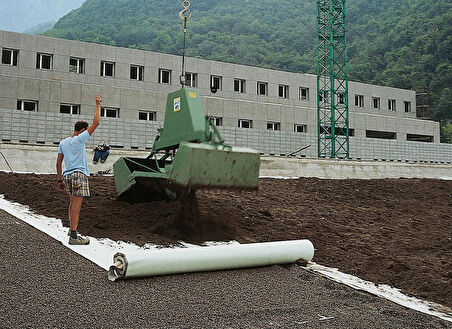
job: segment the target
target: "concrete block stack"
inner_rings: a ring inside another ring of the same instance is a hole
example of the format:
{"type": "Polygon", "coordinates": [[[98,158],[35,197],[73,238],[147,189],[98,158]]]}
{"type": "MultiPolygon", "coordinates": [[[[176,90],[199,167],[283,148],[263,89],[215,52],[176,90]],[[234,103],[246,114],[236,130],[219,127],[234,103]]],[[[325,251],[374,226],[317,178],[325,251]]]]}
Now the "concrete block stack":
{"type": "MultiPolygon", "coordinates": [[[[35,144],[58,145],[60,140],[71,135],[77,120],[84,120],[91,124],[92,116],[73,115],[49,112],[32,112],[7,109],[0,109],[0,141],[5,142],[35,144]]],[[[371,138],[350,137],[350,159],[370,160],[452,164],[452,145],[448,144],[379,139],[371,138]]],[[[227,144],[238,146],[253,148],[266,155],[286,155],[310,143],[310,147],[300,152],[295,156],[317,157],[317,137],[315,133],[300,133],[252,128],[248,129],[228,126],[218,127],[227,144]]],[[[152,148],[158,129],[163,126],[163,122],[151,121],[144,121],[120,118],[102,118],[100,126],[86,145],[93,148],[99,141],[104,140],[114,148],[135,149],[143,150],[152,148]]]]}

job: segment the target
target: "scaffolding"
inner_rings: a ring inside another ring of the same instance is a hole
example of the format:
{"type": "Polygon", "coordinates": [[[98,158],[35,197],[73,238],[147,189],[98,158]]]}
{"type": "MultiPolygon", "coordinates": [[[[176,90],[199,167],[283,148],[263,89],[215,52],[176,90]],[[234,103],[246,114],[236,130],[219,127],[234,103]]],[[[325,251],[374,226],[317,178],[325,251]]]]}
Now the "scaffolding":
{"type": "Polygon", "coordinates": [[[416,114],[417,118],[422,118],[427,120],[429,118],[428,111],[428,87],[424,86],[420,87],[416,87],[416,114]]]}
{"type": "Polygon", "coordinates": [[[317,33],[318,39],[317,92],[318,143],[318,158],[349,158],[349,119],[348,106],[349,102],[348,91],[347,58],[346,27],[346,15],[345,0],[317,0],[317,12],[318,28],[317,33]]]}

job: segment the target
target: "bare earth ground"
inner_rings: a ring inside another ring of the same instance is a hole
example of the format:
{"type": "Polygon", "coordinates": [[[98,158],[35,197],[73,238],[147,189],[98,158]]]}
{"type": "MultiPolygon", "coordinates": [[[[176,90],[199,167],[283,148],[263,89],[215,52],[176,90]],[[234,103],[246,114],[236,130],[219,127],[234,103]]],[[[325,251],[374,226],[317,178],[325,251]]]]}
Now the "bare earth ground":
{"type": "MultiPolygon", "coordinates": [[[[260,179],[259,192],[198,191],[197,196],[201,217],[191,219],[191,225],[181,225],[181,205],[177,202],[153,202],[133,205],[115,200],[115,189],[112,177],[95,176],[90,178],[91,197],[84,200],[79,228],[82,234],[138,243],[170,244],[182,240],[197,243],[215,240],[236,240],[240,242],[249,242],[309,238],[317,249],[313,260],[320,264],[338,268],[342,271],[378,283],[384,283],[401,289],[405,293],[452,307],[452,181],[421,179],[350,180],[326,180],[311,178],[293,180],[260,179]]],[[[67,212],[68,200],[66,195],[56,190],[56,175],[12,174],[0,172],[0,194],[4,194],[6,199],[29,205],[32,210],[44,215],[63,219],[64,225],[68,227],[67,212]]]]}
{"type": "Polygon", "coordinates": [[[272,266],[235,270],[180,274],[111,282],[107,280],[105,270],[70,250],[57,241],[0,209],[0,254],[2,258],[0,311],[0,328],[71,328],[128,328],[188,329],[197,328],[222,329],[273,329],[277,328],[292,329],[349,329],[353,328],[366,329],[384,328],[399,329],[452,329],[452,322],[406,308],[379,297],[337,283],[296,265],[272,266]]]}

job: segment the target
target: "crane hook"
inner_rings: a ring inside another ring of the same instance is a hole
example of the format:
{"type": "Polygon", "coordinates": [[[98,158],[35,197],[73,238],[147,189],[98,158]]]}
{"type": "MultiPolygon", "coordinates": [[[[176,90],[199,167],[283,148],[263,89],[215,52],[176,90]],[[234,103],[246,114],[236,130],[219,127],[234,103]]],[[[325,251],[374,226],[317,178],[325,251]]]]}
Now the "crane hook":
{"type": "Polygon", "coordinates": [[[188,21],[191,17],[192,12],[189,9],[191,4],[190,3],[188,0],[184,0],[182,3],[182,7],[185,8],[179,12],[179,18],[183,21],[188,21]],[[183,15],[186,14],[186,13],[188,12],[188,14],[187,15],[183,15]]]}

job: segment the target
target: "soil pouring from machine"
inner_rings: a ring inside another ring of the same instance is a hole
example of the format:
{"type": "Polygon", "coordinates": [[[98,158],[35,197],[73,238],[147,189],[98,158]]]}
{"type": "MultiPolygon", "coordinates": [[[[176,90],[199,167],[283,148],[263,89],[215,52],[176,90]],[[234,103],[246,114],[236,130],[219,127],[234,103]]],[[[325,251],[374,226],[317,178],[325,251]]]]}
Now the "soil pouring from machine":
{"type": "Polygon", "coordinates": [[[205,115],[197,89],[183,88],[168,95],[164,125],[157,135],[150,155],[146,158],[139,158],[123,157],[114,163],[114,176],[118,199],[132,203],[145,202],[156,200],[167,200],[184,199],[188,195],[194,195],[194,190],[202,188],[235,189],[256,190],[258,186],[258,180],[260,161],[260,153],[255,150],[227,145],[214,124],[213,119],[205,115]]]}

